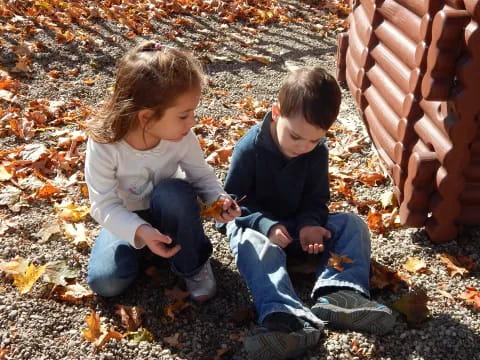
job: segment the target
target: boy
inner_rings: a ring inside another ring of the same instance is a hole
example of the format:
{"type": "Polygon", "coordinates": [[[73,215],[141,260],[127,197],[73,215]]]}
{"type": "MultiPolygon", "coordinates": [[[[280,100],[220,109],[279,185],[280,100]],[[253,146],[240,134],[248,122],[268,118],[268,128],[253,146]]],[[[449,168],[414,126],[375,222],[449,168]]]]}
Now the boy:
{"type": "Polygon", "coordinates": [[[329,198],[328,153],[324,140],[327,131],[337,117],[341,100],[341,92],[335,79],[320,67],[297,69],[288,75],[280,90],[278,101],[260,124],[253,127],[236,145],[225,184],[225,191],[238,197],[246,196],[242,208],[242,215],[227,224],[227,235],[240,272],[252,294],[261,328],[253,335],[245,339],[245,347],[252,359],[283,359],[300,355],[318,342],[325,321],[332,328],[356,330],[382,334],[390,330],[395,322],[390,308],[369,300],[370,240],[367,225],[355,214],[329,214],[327,204],[329,198]],[[314,254],[322,257],[311,296],[317,303],[310,309],[304,305],[295,293],[286,269],[286,256],[294,256],[300,254],[314,254]],[[341,272],[326,264],[331,252],[348,256],[354,262],[341,264],[345,269],[341,272]]]}

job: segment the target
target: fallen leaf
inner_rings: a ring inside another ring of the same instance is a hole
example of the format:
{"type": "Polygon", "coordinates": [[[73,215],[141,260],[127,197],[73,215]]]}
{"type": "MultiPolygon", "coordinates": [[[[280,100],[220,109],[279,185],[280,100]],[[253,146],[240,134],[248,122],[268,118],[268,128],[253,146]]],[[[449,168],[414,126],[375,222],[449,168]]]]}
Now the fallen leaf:
{"type": "Polygon", "coordinates": [[[392,207],[396,207],[398,203],[395,195],[393,191],[390,190],[390,191],[383,192],[380,198],[380,201],[383,209],[386,209],[392,207]]]}
{"type": "Polygon", "coordinates": [[[428,272],[428,269],[426,264],[425,261],[409,256],[406,263],[404,265],[403,263],[403,268],[412,273],[415,273],[428,272]]]}
{"type": "Polygon", "coordinates": [[[44,198],[50,198],[54,195],[61,193],[62,191],[49,182],[47,182],[44,186],[37,190],[37,192],[35,198],[39,199],[44,198]]]}
{"type": "Polygon", "coordinates": [[[13,175],[12,174],[5,166],[1,165],[0,166],[0,181],[6,181],[11,179],[13,175]]]}
{"type": "Polygon", "coordinates": [[[86,316],[85,319],[86,322],[88,327],[87,329],[82,329],[82,333],[86,340],[90,342],[95,342],[99,338],[101,334],[100,323],[100,318],[98,314],[92,309],[89,310],[91,310],[91,314],[86,316]]]}
{"type": "Polygon", "coordinates": [[[455,258],[455,257],[445,253],[443,253],[439,255],[440,260],[444,262],[451,277],[458,275],[462,277],[470,272],[467,268],[463,267],[459,260],[455,258]]]}
{"type": "Polygon", "coordinates": [[[219,200],[215,201],[209,206],[204,209],[200,212],[200,216],[205,217],[214,217],[219,216],[222,214],[223,210],[223,204],[224,204],[223,200],[219,200]]]}
{"type": "Polygon", "coordinates": [[[116,309],[115,313],[121,317],[122,326],[123,325],[127,331],[132,332],[142,327],[142,321],[141,317],[144,312],[143,308],[135,306],[131,307],[132,306],[127,306],[116,304],[116,309]]]}
{"type": "Polygon", "coordinates": [[[115,339],[120,340],[124,336],[112,328],[105,330],[100,324],[100,318],[98,314],[91,308],[91,314],[86,316],[85,319],[87,323],[88,329],[82,329],[82,333],[86,340],[94,344],[98,348],[102,347],[107,341],[111,339],[115,339]]]}
{"type": "Polygon", "coordinates": [[[130,331],[126,333],[125,333],[124,337],[138,344],[139,343],[143,341],[149,342],[153,342],[155,340],[153,335],[149,330],[145,328],[142,328],[137,331],[130,331]]]}
{"type": "Polygon", "coordinates": [[[32,263],[28,265],[28,266],[25,272],[20,274],[13,274],[14,284],[19,290],[19,294],[24,294],[30,291],[33,285],[43,273],[46,267],[45,265],[37,267],[32,263]]]}
{"type": "Polygon", "coordinates": [[[178,349],[182,349],[184,346],[184,344],[179,341],[180,333],[175,333],[175,334],[168,337],[164,337],[163,340],[168,345],[178,349]]]}
{"type": "Polygon", "coordinates": [[[53,262],[47,263],[45,270],[43,274],[43,280],[48,283],[51,283],[58,286],[58,285],[65,286],[68,284],[67,280],[76,278],[79,274],[79,270],[70,268],[65,260],[60,260],[53,262]]]}
{"type": "Polygon", "coordinates": [[[60,233],[61,229],[60,225],[55,221],[52,222],[47,222],[43,224],[42,225],[41,229],[35,234],[34,235],[40,239],[37,243],[42,244],[47,243],[51,236],[55,234],[60,233]]]}
{"type": "Polygon", "coordinates": [[[389,289],[395,293],[397,292],[401,286],[408,287],[408,283],[405,281],[409,279],[384,265],[380,264],[372,258],[370,268],[370,285],[372,289],[389,289]]]}
{"type": "Polygon", "coordinates": [[[429,299],[424,290],[417,290],[406,295],[402,297],[396,301],[392,304],[392,308],[405,315],[409,326],[414,327],[418,327],[421,323],[425,321],[429,314],[429,311],[426,304],[429,299]]]}
{"type": "Polygon", "coordinates": [[[331,252],[330,253],[331,256],[328,261],[327,266],[331,266],[337,270],[337,271],[341,272],[345,269],[340,265],[344,263],[346,264],[350,264],[355,262],[356,261],[351,259],[346,255],[339,255],[335,253],[331,252]]]}
{"type": "Polygon", "coordinates": [[[54,204],[54,207],[59,217],[67,221],[77,222],[84,219],[88,215],[90,210],[88,206],[77,206],[71,203],[64,203],[60,204],[54,204]]]}
{"type": "Polygon", "coordinates": [[[65,286],[57,286],[54,293],[57,298],[64,301],[73,302],[79,302],[93,297],[93,292],[80,284],[76,282],[72,283],[74,284],[69,284],[65,286]]]}
{"type": "Polygon", "coordinates": [[[92,240],[87,237],[87,231],[83,223],[74,224],[66,223],[64,225],[64,235],[73,240],[73,245],[80,249],[90,247],[92,244],[92,240]]]}
{"type": "Polygon", "coordinates": [[[13,275],[17,275],[25,273],[28,267],[29,261],[21,257],[17,257],[12,260],[8,262],[0,262],[0,270],[5,272],[8,274],[13,275]]]}
{"type": "Polygon", "coordinates": [[[179,300],[172,304],[170,304],[164,307],[164,313],[167,318],[167,321],[172,322],[175,320],[175,316],[185,309],[189,307],[191,305],[190,304],[183,301],[184,300],[179,300]]]}
{"type": "Polygon", "coordinates": [[[107,342],[111,339],[120,340],[124,337],[123,336],[122,334],[116,331],[112,327],[101,335],[94,344],[95,344],[96,348],[100,348],[107,342]]]}
{"type": "Polygon", "coordinates": [[[473,306],[474,308],[479,309],[480,309],[480,291],[476,289],[478,288],[472,287],[466,287],[467,290],[459,296],[461,299],[465,300],[466,303],[473,306]]]}

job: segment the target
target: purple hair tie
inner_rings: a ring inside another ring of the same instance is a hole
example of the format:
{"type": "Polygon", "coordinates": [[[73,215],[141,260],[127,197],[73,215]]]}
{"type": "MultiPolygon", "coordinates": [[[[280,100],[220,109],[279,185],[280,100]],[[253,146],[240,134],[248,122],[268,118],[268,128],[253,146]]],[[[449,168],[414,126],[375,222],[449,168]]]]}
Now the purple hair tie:
{"type": "Polygon", "coordinates": [[[160,42],[159,44],[158,42],[154,44],[154,49],[156,50],[160,50],[164,49],[164,47],[160,42]]]}

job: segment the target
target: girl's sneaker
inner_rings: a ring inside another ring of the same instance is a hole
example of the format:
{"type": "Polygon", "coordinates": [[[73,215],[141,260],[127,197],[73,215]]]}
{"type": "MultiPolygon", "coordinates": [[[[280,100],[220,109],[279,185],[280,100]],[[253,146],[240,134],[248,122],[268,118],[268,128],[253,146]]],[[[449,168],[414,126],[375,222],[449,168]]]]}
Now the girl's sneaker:
{"type": "Polygon", "coordinates": [[[216,281],[211,267],[210,260],[207,261],[196,275],[185,279],[186,285],[192,299],[199,302],[203,302],[208,300],[214,296],[216,292],[216,281]]]}

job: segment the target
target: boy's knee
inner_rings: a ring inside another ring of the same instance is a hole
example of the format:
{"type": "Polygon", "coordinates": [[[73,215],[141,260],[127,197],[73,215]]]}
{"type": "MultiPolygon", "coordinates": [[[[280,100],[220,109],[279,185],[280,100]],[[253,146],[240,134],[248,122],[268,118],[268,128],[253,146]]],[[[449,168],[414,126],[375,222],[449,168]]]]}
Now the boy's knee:
{"type": "Polygon", "coordinates": [[[271,242],[269,238],[258,232],[250,229],[247,229],[244,233],[238,245],[238,252],[239,256],[248,256],[248,254],[252,255],[253,252],[260,258],[266,261],[271,257],[276,258],[280,256],[284,257],[285,255],[283,249],[276,245],[271,242]]]}
{"type": "Polygon", "coordinates": [[[355,214],[350,213],[346,213],[344,214],[345,220],[345,226],[351,229],[356,229],[360,231],[367,232],[368,234],[368,227],[365,221],[359,216],[355,214]]]}

